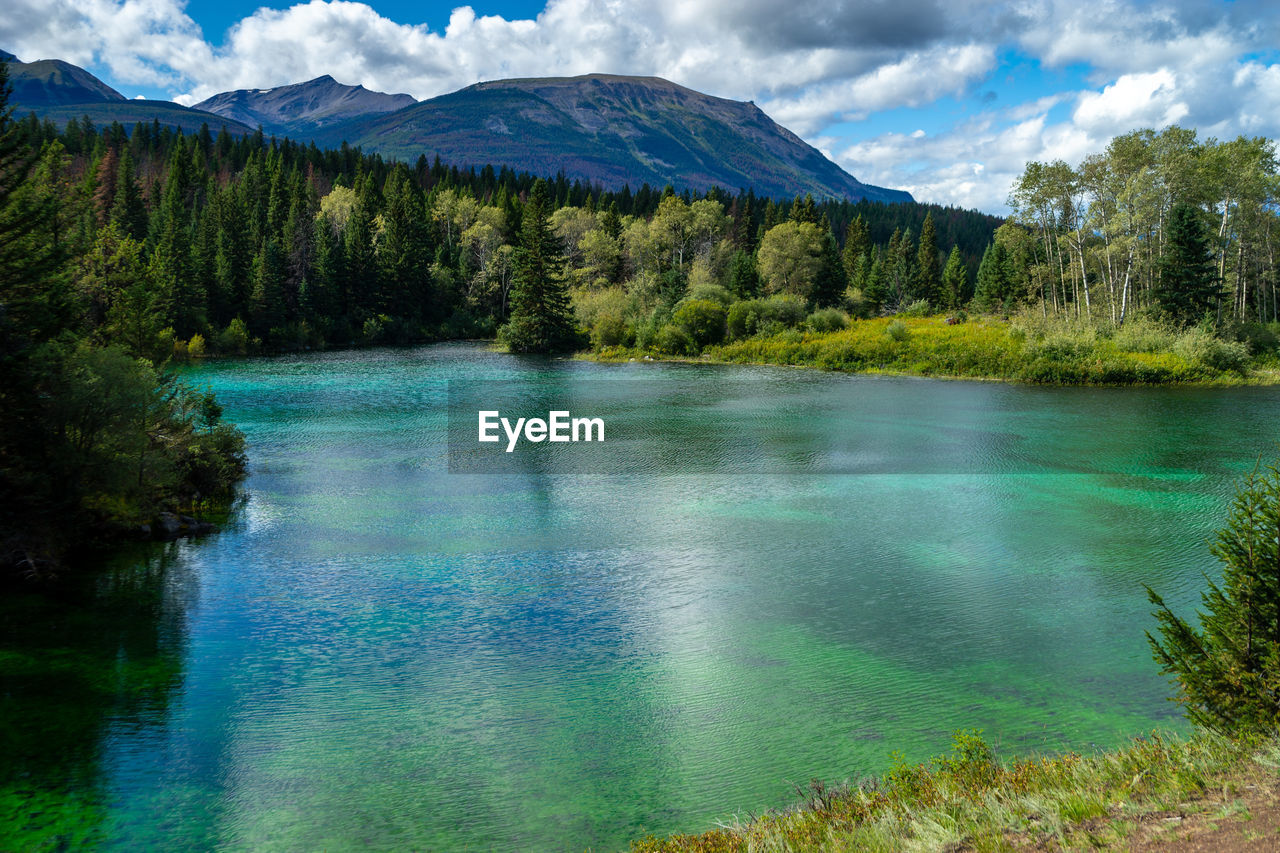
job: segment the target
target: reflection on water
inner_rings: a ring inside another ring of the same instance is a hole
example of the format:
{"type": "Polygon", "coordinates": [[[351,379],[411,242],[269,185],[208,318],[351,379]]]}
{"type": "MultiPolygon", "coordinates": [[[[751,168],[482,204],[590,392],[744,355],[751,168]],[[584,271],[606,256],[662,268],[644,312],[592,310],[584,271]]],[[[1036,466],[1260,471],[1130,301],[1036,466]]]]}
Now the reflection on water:
{"type": "Polygon", "coordinates": [[[571,849],[620,847],[644,832],[696,831],[732,814],[786,803],[794,780],[851,778],[884,770],[894,749],[918,759],[945,748],[952,729],[980,726],[1005,751],[1111,745],[1153,726],[1178,724],[1142,635],[1150,623],[1141,583],[1152,583],[1178,608],[1196,603],[1202,571],[1215,569],[1203,543],[1220,521],[1235,477],[1275,447],[1280,400],[1272,389],[1050,389],[689,365],[607,365],[502,356],[471,345],[328,354],[207,365],[198,371],[250,438],[251,472],[244,508],[227,530],[103,572],[56,600],[33,597],[4,603],[0,669],[4,745],[1,844],[218,849],[571,849]],[[610,427],[632,454],[609,477],[529,459],[505,475],[448,474],[447,384],[515,379],[535,398],[557,389],[576,407],[593,404],[585,380],[632,380],[610,427]],[[734,430],[753,441],[754,466],[724,436],[734,430]]]}
{"type": "Polygon", "coordinates": [[[173,543],[138,548],[99,575],[67,582],[46,595],[8,590],[0,601],[0,837],[6,850],[75,849],[102,843],[111,796],[102,756],[119,740],[164,727],[171,698],[181,686],[186,645],[186,611],[194,590],[188,563],[180,558],[181,544],[173,543]]]}

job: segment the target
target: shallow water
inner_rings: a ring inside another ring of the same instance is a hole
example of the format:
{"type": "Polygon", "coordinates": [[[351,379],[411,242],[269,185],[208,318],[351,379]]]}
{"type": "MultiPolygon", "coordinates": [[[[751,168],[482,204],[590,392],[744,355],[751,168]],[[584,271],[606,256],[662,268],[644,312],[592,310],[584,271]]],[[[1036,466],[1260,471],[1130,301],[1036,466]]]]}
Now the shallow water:
{"type": "Polygon", "coordinates": [[[1062,389],[828,374],[775,368],[590,363],[513,358],[467,344],[212,363],[187,375],[211,386],[250,442],[248,494],[227,529],[206,539],[143,549],[55,597],[10,597],[0,617],[0,846],[231,849],[613,849],[646,832],[698,831],[730,816],[788,803],[795,783],[856,778],[886,770],[893,750],[917,760],[945,749],[953,729],[980,728],[1005,753],[1113,745],[1153,727],[1180,725],[1143,636],[1153,626],[1141,584],[1150,583],[1183,611],[1197,604],[1202,571],[1217,571],[1205,544],[1222,520],[1237,477],[1277,451],[1280,395],[1275,389],[1062,389]],[[550,396],[588,387],[586,380],[630,380],[627,408],[610,421],[614,467],[573,469],[571,445],[559,465],[531,464],[507,474],[450,473],[446,439],[448,384],[484,391],[495,378],[550,396]]]}

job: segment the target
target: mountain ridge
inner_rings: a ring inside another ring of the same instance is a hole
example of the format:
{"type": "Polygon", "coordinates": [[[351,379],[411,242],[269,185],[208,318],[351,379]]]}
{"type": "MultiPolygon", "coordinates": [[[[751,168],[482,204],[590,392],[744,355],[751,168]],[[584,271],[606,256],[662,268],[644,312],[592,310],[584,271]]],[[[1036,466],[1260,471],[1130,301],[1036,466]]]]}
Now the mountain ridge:
{"type": "Polygon", "coordinates": [[[58,60],[23,63],[6,53],[14,85],[13,106],[61,123],[84,116],[97,123],[153,121],[195,132],[203,124],[241,134],[262,131],[333,149],[345,144],[405,161],[436,157],[459,167],[503,166],[538,174],[562,174],[609,189],[673,186],[695,191],[751,189],[760,195],[778,198],[798,196],[891,202],[914,200],[908,192],[864,184],[749,101],[737,101],[705,94],[660,77],[607,74],[489,80],[420,102],[405,94],[392,95],[340,83],[327,74],[302,83],[219,93],[189,108],[167,101],[129,100],[82,68],[58,60]]]}
{"type": "Polygon", "coordinates": [[[326,74],[308,81],[263,89],[242,89],[219,93],[192,106],[197,109],[226,117],[250,126],[261,125],[266,132],[282,135],[308,134],[329,125],[361,117],[389,113],[416,104],[417,100],[407,94],[387,94],[366,89],[363,85],[345,85],[326,74]]]}
{"type": "Polygon", "coordinates": [[[715,97],[658,77],[592,74],[575,77],[517,78],[481,82],[380,117],[355,119],[318,131],[314,140],[323,145],[349,144],[401,159],[436,156],[461,166],[500,165],[545,174],[564,173],[608,187],[674,184],[703,192],[715,185],[726,189],[751,188],[758,193],[784,198],[808,192],[816,197],[910,201],[910,193],[863,184],[751,103],[715,97]]]}

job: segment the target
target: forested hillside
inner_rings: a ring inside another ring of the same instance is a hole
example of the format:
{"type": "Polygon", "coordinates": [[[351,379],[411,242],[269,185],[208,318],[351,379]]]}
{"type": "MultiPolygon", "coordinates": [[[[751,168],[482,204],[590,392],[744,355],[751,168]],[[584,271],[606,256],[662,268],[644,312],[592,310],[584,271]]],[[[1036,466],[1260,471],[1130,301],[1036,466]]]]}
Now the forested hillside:
{"type": "MultiPolygon", "coordinates": [[[[423,341],[442,338],[492,335],[507,316],[519,224],[536,175],[489,167],[463,170],[421,158],[414,164],[388,162],[347,147],[328,151],[255,135],[180,134],[153,122],[130,129],[71,120],[62,130],[29,116],[14,129],[25,145],[41,153],[35,181],[58,205],[56,242],[73,258],[72,286],[85,305],[84,321],[102,341],[129,334],[136,349],[157,358],[190,354],[423,341]]],[[[934,254],[955,246],[958,267],[973,271],[999,220],[981,214],[927,205],[772,200],[714,190],[701,194],[643,186],[611,193],[559,174],[548,180],[548,207],[580,302],[602,291],[627,290],[647,312],[667,310],[698,285],[715,284],[749,298],[773,288],[770,269],[794,263],[809,271],[790,277],[787,288],[823,304],[842,302],[851,269],[877,306],[909,301],[915,285],[902,279],[876,289],[895,256],[917,253],[917,237],[931,219],[934,254]],[[840,260],[841,244],[851,232],[855,243],[840,260]]]]}

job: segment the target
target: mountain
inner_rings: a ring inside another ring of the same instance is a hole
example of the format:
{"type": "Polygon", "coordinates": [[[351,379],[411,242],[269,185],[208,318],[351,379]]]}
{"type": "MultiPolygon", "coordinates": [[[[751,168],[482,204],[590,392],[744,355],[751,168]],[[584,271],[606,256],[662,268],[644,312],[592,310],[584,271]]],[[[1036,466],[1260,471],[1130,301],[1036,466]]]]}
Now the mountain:
{"type": "Polygon", "coordinates": [[[81,68],[60,60],[54,59],[23,63],[11,54],[6,54],[4,58],[9,64],[9,77],[13,90],[10,100],[25,107],[33,108],[85,103],[99,103],[126,100],[124,96],[81,68]]]}
{"type": "Polygon", "coordinates": [[[32,112],[61,126],[71,119],[88,118],[99,125],[117,122],[129,127],[137,123],[158,121],[161,125],[180,128],[187,133],[196,132],[206,123],[214,134],[224,127],[233,134],[246,134],[254,132],[253,128],[227,118],[165,101],[129,100],[84,69],[60,60],[43,60],[24,64],[11,54],[2,51],[7,62],[13,91],[9,101],[18,117],[32,112]]]}
{"type": "Polygon", "coordinates": [[[382,116],[358,118],[324,128],[312,135],[319,146],[336,146],[343,141],[391,157],[413,160],[422,155],[458,165],[503,165],[544,175],[562,171],[568,176],[612,188],[647,184],[704,190],[716,184],[730,191],[751,186],[758,194],[782,198],[810,192],[815,196],[884,201],[911,201],[909,193],[863,184],[788,130],[777,124],[754,104],[708,96],[660,78],[594,74],[570,78],[515,79],[481,83],[382,116]]]}
{"type": "Polygon", "coordinates": [[[263,90],[239,90],[218,94],[197,104],[193,108],[224,116],[252,127],[261,125],[266,132],[298,138],[307,136],[316,130],[342,121],[389,113],[417,103],[408,93],[391,95],[368,90],[359,85],[351,86],[338,83],[331,76],[325,75],[310,81],[263,90]]]}

